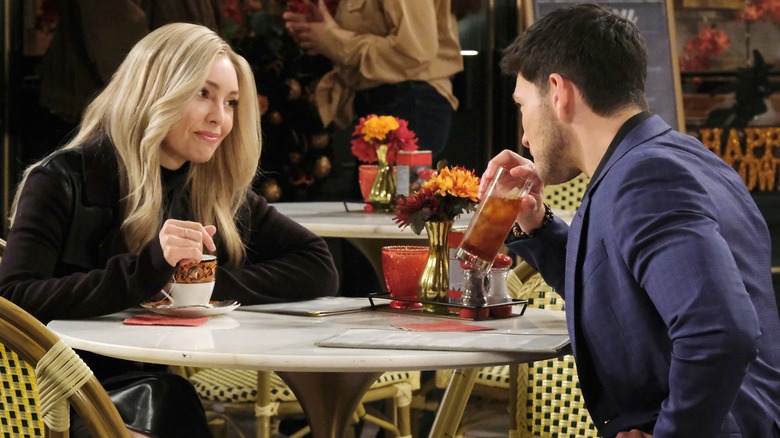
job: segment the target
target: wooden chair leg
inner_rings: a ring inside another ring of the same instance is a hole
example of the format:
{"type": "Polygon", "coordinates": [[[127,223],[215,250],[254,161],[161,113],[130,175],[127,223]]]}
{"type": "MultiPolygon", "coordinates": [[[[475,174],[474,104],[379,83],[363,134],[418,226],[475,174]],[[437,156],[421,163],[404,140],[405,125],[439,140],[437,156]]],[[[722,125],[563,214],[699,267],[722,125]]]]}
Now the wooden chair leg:
{"type": "Polygon", "coordinates": [[[269,371],[257,371],[257,394],[255,407],[256,425],[256,438],[271,438],[271,414],[267,410],[270,403],[270,390],[271,384],[269,371]]]}
{"type": "Polygon", "coordinates": [[[454,437],[461,419],[478,374],[479,368],[468,368],[455,370],[443,397],[430,434],[430,438],[450,438],[454,437]]]}
{"type": "Polygon", "coordinates": [[[518,390],[519,392],[518,380],[520,364],[509,365],[509,389],[508,408],[510,424],[509,428],[510,434],[517,431],[518,422],[517,419],[517,412],[518,390]]]}

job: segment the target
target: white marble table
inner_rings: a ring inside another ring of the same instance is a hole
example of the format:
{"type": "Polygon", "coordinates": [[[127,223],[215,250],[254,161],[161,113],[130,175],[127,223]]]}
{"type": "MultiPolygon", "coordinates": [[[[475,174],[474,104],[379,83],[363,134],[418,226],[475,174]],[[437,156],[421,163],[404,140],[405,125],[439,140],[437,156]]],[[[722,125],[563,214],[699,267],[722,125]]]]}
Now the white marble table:
{"type": "MultiPolygon", "coordinates": [[[[295,393],[307,416],[314,437],[341,438],[362,395],[383,371],[424,369],[469,368],[493,365],[529,362],[557,356],[563,353],[527,351],[523,346],[528,336],[566,336],[564,313],[529,309],[524,316],[473,322],[497,329],[485,333],[517,334],[518,346],[515,351],[441,351],[427,350],[318,347],[318,343],[352,328],[391,329],[400,324],[443,321],[440,317],[403,314],[371,310],[321,317],[295,316],[238,310],[226,315],[216,316],[200,327],[149,326],[123,325],[122,320],[144,311],[140,308],[101,317],[82,320],[55,320],[47,326],[74,348],[121,359],[171,365],[262,370],[276,371],[295,393]]],[[[455,338],[459,333],[448,333],[455,338]]]]}

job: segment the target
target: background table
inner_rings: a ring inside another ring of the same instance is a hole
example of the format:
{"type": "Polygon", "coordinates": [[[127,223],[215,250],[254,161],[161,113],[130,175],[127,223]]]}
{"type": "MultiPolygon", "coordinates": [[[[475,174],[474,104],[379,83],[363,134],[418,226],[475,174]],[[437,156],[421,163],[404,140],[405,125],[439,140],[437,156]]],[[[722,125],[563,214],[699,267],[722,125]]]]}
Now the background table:
{"type": "MultiPolygon", "coordinates": [[[[341,438],[362,395],[382,372],[397,370],[425,370],[447,368],[465,368],[529,362],[557,356],[564,352],[525,352],[521,344],[514,352],[480,351],[450,351],[354,348],[325,348],[316,345],[351,328],[375,328],[388,329],[401,324],[433,322],[442,322],[442,317],[414,315],[372,310],[321,317],[312,317],[238,311],[215,317],[201,327],[147,326],[133,326],[121,324],[124,319],[143,312],[141,308],[85,320],[54,320],[47,325],[73,348],[129,360],[172,365],[276,371],[295,393],[305,412],[314,437],[341,438]]],[[[474,322],[497,329],[490,333],[512,333],[519,336],[566,335],[564,313],[528,309],[525,316],[474,322]]]]}
{"type": "MultiPolygon", "coordinates": [[[[353,202],[302,202],[300,203],[277,203],[269,204],[279,211],[302,225],[321,237],[330,237],[366,239],[428,240],[424,231],[421,235],[416,235],[410,228],[400,229],[393,219],[394,213],[369,212],[363,211],[364,204],[353,202]]],[[[452,228],[467,227],[473,213],[462,214],[455,222],[452,228]]],[[[569,224],[574,212],[561,210],[554,210],[554,214],[562,218],[569,224]]]]}
{"type": "MultiPolygon", "coordinates": [[[[321,237],[335,237],[351,239],[374,239],[427,240],[426,234],[417,235],[408,228],[402,229],[393,221],[394,213],[370,212],[362,210],[365,204],[353,202],[303,202],[299,203],[276,203],[270,204],[280,212],[299,223],[321,237]]],[[[472,214],[463,214],[456,222],[454,227],[466,227],[472,214]]]]}
{"type": "MultiPolygon", "coordinates": [[[[365,204],[353,202],[303,202],[301,203],[275,203],[271,205],[281,212],[321,237],[343,238],[358,249],[369,262],[380,280],[380,287],[385,288],[381,263],[381,247],[391,245],[427,245],[427,235],[424,230],[420,235],[415,234],[409,227],[402,229],[393,221],[394,213],[368,212],[362,210],[365,204]]],[[[454,228],[466,228],[472,214],[464,214],[454,223],[454,228]]]]}
{"type": "MultiPolygon", "coordinates": [[[[427,235],[424,230],[420,235],[415,234],[409,227],[402,229],[393,221],[394,213],[367,212],[363,210],[364,204],[352,202],[303,202],[299,203],[271,203],[278,211],[294,220],[321,237],[344,238],[357,248],[369,261],[377,274],[382,278],[381,257],[381,247],[388,245],[427,245],[427,235]]],[[[453,229],[466,229],[473,213],[460,215],[453,225],[453,229]]],[[[573,211],[555,210],[554,214],[562,218],[569,224],[573,215],[573,211]]]]}

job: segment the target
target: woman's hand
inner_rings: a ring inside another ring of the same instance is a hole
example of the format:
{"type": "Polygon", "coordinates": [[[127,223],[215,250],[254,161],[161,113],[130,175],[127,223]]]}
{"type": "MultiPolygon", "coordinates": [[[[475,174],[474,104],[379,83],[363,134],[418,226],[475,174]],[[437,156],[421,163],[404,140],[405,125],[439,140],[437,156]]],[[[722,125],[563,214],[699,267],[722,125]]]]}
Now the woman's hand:
{"type": "Polygon", "coordinates": [[[503,150],[490,161],[487,168],[480,178],[478,197],[482,201],[499,168],[502,167],[509,170],[512,176],[521,177],[531,180],[532,184],[530,192],[522,198],[520,213],[516,219],[517,223],[524,232],[530,233],[540,227],[544,218],[545,211],[542,198],[543,183],[536,172],[533,162],[509,150],[503,150]]]}
{"type": "Polygon", "coordinates": [[[216,227],[212,225],[203,226],[202,224],[195,222],[172,219],[168,219],[163,225],[159,233],[159,238],[165,259],[170,265],[175,267],[179,263],[184,264],[201,260],[203,255],[203,247],[212,252],[217,251],[212,237],[216,232],[216,227]]]}

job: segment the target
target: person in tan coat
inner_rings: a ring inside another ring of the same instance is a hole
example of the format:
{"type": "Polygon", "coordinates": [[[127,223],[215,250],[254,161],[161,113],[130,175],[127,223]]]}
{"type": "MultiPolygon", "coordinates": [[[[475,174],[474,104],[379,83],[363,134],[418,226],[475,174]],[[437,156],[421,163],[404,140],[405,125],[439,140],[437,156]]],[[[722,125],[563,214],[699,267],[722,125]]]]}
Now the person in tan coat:
{"type": "Polygon", "coordinates": [[[316,102],[325,127],[332,122],[342,128],[348,128],[357,118],[371,114],[393,115],[408,120],[410,128],[418,135],[420,149],[431,150],[436,157],[446,146],[450,123],[458,102],[452,91],[452,77],[463,69],[456,19],[452,11],[451,0],[341,0],[332,14],[324,1],[303,1],[308,7],[306,13],[290,12],[284,14],[288,31],[308,54],[323,54],[333,62],[334,68],[320,80],[316,92],[316,102]]]}

